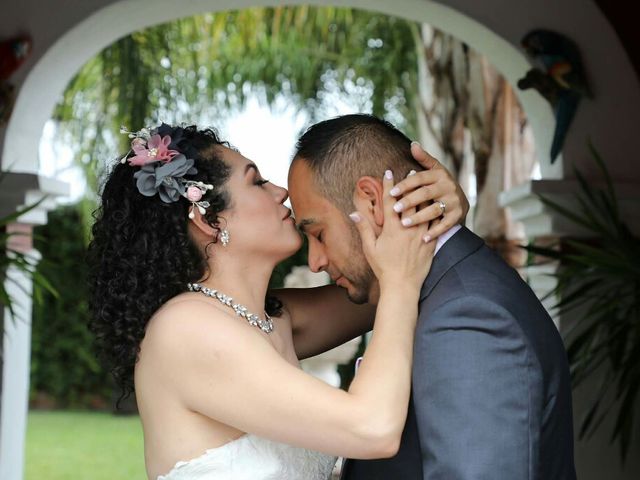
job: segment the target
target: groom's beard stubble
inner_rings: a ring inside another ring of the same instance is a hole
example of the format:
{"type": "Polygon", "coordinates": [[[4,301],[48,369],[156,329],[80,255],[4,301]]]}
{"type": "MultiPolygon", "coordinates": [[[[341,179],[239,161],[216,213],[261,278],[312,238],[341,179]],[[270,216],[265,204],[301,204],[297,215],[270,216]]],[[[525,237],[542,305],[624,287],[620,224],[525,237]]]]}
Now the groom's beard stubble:
{"type": "Polygon", "coordinates": [[[363,304],[369,302],[370,298],[371,288],[376,280],[375,275],[368,263],[362,249],[362,244],[360,235],[355,227],[351,225],[350,229],[349,248],[350,253],[349,260],[342,273],[349,281],[352,287],[352,291],[347,289],[347,295],[350,301],[356,304],[363,304]]]}

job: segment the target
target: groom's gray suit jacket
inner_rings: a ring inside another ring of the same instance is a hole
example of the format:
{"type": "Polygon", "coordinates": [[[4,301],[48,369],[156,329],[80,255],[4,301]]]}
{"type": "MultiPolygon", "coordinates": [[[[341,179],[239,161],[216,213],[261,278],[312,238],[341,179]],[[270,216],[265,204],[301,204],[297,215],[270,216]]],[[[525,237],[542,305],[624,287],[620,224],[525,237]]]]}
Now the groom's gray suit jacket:
{"type": "Polygon", "coordinates": [[[421,291],[414,355],[412,398],[399,452],[394,458],[368,461],[348,460],[344,466],[342,479],[349,480],[575,480],[571,395],[568,365],[564,346],[555,326],[536,296],[518,274],[468,229],[462,228],[438,251],[421,291]]]}

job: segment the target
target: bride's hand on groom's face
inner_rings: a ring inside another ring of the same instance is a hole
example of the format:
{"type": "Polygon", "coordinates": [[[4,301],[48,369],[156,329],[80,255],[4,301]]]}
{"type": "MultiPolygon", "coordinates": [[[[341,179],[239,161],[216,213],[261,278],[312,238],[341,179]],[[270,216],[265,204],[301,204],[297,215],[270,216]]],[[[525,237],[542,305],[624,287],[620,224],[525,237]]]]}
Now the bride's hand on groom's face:
{"type": "MultiPolygon", "coordinates": [[[[400,286],[415,285],[418,289],[429,270],[435,247],[435,240],[425,240],[428,224],[419,225],[417,229],[408,229],[404,227],[401,221],[405,216],[394,211],[393,207],[395,200],[390,193],[393,186],[393,179],[391,171],[387,171],[382,181],[382,203],[384,218],[382,229],[377,235],[372,224],[372,220],[357,212],[353,212],[350,216],[355,223],[361,237],[364,255],[379,281],[381,288],[385,285],[394,286],[400,286]]],[[[408,214],[413,210],[408,208],[408,214]]]]}
{"type": "Polygon", "coordinates": [[[401,181],[392,189],[391,194],[397,201],[394,206],[396,212],[404,212],[417,207],[417,211],[413,210],[411,215],[404,215],[405,220],[404,224],[408,227],[424,224],[432,223],[427,234],[432,238],[436,238],[456,224],[463,224],[469,209],[469,203],[460,186],[445,167],[427,153],[417,142],[413,142],[411,148],[412,155],[426,170],[418,172],[401,181]],[[444,216],[440,202],[445,205],[444,216]],[[432,221],[442,217],[438,223],[432,221]]]}

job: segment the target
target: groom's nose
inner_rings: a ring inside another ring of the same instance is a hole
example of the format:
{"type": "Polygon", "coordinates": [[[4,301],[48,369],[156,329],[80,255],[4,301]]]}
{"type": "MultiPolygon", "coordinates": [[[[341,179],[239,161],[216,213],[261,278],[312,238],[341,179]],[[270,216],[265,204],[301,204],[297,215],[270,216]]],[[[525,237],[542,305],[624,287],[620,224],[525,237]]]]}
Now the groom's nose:
{"type": "Polygon", "coordinates": [[[321,246],[317,245],[317,242],[310,242],[309,246],[308,257],[308,262],[310,270],[316,273],[326,270],[328,263],[328,259],[324,250],[321,246]]]}

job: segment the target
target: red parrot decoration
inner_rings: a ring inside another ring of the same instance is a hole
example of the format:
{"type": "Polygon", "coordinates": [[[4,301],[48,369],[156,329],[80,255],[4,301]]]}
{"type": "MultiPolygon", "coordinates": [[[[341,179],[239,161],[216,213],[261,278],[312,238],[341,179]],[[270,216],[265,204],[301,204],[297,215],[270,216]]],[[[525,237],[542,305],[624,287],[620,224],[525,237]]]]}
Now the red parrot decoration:
{"type": "Polygon", "coordinates": [[[28,35],[21,35],[16,37],[0,42],[0,127],[7,122],[14,104],[15,98],[15,87],[7,81],[12,75],[24,62],[32,50],[32,38],[28,35]]]}
{"type": "Polygon", "coordinates": [[[28,56],[32,48],[32,40],[30,36],[24,35],[9,39],[0,43],[0,81],[5,81],[21,66],[28,56]]]}

